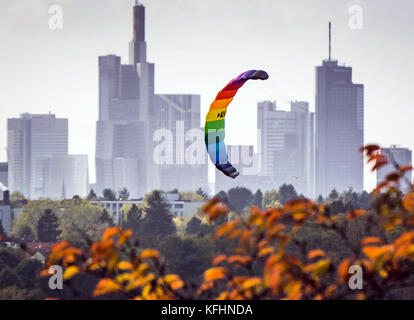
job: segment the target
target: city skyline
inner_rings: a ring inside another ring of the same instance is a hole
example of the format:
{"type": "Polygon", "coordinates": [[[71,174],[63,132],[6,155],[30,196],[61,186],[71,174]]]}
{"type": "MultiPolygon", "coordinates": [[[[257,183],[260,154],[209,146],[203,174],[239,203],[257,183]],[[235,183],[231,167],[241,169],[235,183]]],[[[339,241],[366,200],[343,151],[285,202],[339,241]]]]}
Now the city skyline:
{"type": "MultiPolygon", "coordinates": [[[[247,126],[248,130],[255,132],[255,128],[249,128],[246,119],[246,115],[239,115],[231,110],[238,108],[247,112],[249,108],[253,109],[258,101],[269,99],[272,100],[276,99],[284,108],[286,105],[284,98],[292,100],[297,99],[309,101],[311,105],[311,110],[314,110],[314,100],[312,97],[315,85],[313,76],[309,77],[313,72],[315,66],[319,64],[321,60],[327,57],[327,46],[326,25],[328,20],[332,20],[334,33],[333,47],[334,57],[340,61],[344,61],[353,66],[355,82],[363,82],[367,87],[366,91],[365,138],[365,142],[377,142],[383,145],[396,144],[401,144],[412,149],[413,145],[409,138],[409,126],[404,124],[410,117],[400,120],[404,123],[395,128],[395,133],[388,138],[385,137],[389,132],[384,133],[378,132],[378,127],[385,124],[388,119],[399,119],[397,110],[407,106],[410,101],[407,97],[407,92],[409,92],[409,81],[403,82],[404,78],[408,79],[408,75],[402,70],[398,69],[398,72],[392,72],[388,64],[383,65],[379,63],[384,53],[390,53],[392,45],[388,46],[384,52],[374,51],[379,54],[370,54],[371,47],[376,48],[371,42],[381,42],[378,38],[382,36],[376,34],[371,40],[369,48],[361,47],[367,33],[372,33],[372,25],[369,23],[374,23],[378,27],[378,20],[389,7],[385,4],[377,9],[372,7],[368,2],[361,1],[360,4],[364,7],[365,21],[363,30],[350,30],[347,24],[350,15],[348,12],[349,5],[343,5],[336,8],[328,7],[330,13],[335,17],[327,17],[322,21],[314,21],[307,16],[303,19],[310,25],[315,25],[311,32],[317,41],[311,51],[303,51],[299,54],[295,52],[291,62],[283,58],[287,51],[286,47],[292,47],[291,41],[283,42],[280,50],[266,50],[280,58],[276,60],[273,56],[275,66],[279,63],[278,60],[282,60],[287,63],[291,70],[291,74],[286,73],[286,67],[276,68],[272,65],[268,68],[270,76],[270,85],[263,88],[251,88],[241,93],[236,102],[230,107],[231,119],[228,123],[229,131],[227,141],[232,144],[255,144],[255,139],[243,133],[243,128],[247,126]],[[381,72],[389,76],[380,77],[377,73],[381,66],[381,72]],[[392,80],[392,75],[401,80],[399,81],[392,80]],[[303,89],[305,80],[307,89],[303,89]],[[398,86],[394,85],[393,82],[398,82],[398,86]],[[272,78],[277,80],[277,82],[272,82],[272,78]],[[302,56],[304,61],[299,61],[302,56]],[[282,83],[276,83],[285,79],[282,83]],[[303,74],[298,73],[300,69],[303,74]],[[372,74],[367,76],[367,72],[372,74]],[[376,78],[380,80],[374,82],[376,78]],[[384,90],[385,86],[389,90],[384,90]],[[375,121],[375,125],[371,124],[375,121]]],[[[197,45],[195,50],[190,48],[189,52],[185,56],[188,61],[186,64],[175,62],[183,58],[177,57],[177,53],[173,42],[166,37],[164,43],[156,42],[160,40],[160,35],[150,30],[158,30],[156,23],[161,15],[163,18],[165,14],[160,10],[161,5],[158,1],[153,4],[142,1],[146,6],[150,16],[149,16],[147,24],[149,46],[151,60],[157,63],[160,77],[156,82],[157,88],[162,87],[158,92],[178,92],[201,93],[202,101],[201,114],[204,115],[208,107],[208,102],[211,102],[215,92],[229,77],[233,76],[236,69],[236,65],[245,65],[247,61],[270,63],[268,56],[261,60],[256,60],[261,53],[250,51],[239,56],[235,61],[229,61],[228,53],[224,52],[215,53],[209,50],[208,53],[214,61],[224,60],[229,66],[224,68],[222,63],[217,64],[218,68],[208,73],[209,77],[207,82],[201,77],[190,80],[196,84],[191,84],[188,78],[195,74],[194,69],[198,67],[203,71],[204,66],[195,64],[192,57],[193,51],[198,52],[197,45]],[[171,48],[169,60],[165,57],[160,59],[161,53],[163,47],[171,48]],[[178,66],[181,72],[175,81],[170,80],[175,77],[172,70],[176,70],[178,66]],[[246,59],[250,55],[255,58],[251,60],[246,59]],[[188,68],[182,67],[182,65],[188,66],[188,68]]],[[[62,94],[64,88],[59,88],[55,86],[48,87],[48,90],[38,90],[38,99],[33,99],[33,92],[30,86],[25,85],[23,90],[28,93],[26,98],[15,95],[13,100],[10,98],[6,100],[6,105],[11,105],[10,109],[14,111],[12,115],[7,107],[1,120],[0,129],[4,132],[5,123],[6,118],[14,117],[23,112],[29,111],[32,113],[44,113],[51,109],[51,111],[61,117],[68,117],[72,126],[75,130],[71,129],[70,145],[70,153],[89,153],[89,161],[93,160],[94,154],[90,152],[91,148],[90,144],[84,144],[82,136],[86,136],[85,141],[94,140],[94,122],[98,117],[88,117],[89,114],[96,114],[97,102],[88,107],[88,111],[81,112],[76,108],[84,109],[84,107],[76,106],[76,102],[83,101],[81,106],[97,98],[97,90],[91,90],[91,96],[88,94],[89,99],[81,100],[84,92],[80,89],[80,96],[74,95],[75,97],[68,100],[74,105],[68,108],[67,101],[53,109],[48,105],[47,101],[54,101],[43,97],[44,95],[54,97],[57,102],[59,93],[61,97],[66,97],[67,93],[62,94]],[[28,107],[29,103],[21,103],[26,99],[37,106],[32,107],[28,107]],[[74,109],[70,116],[67,116],[69,108],[74,109]],[[21,106],[16,105],[20,102],[25,109],[21,106]],[[89,134],[85,134],[81,132],[89,132],[89,134]],[[95,95],[95,98],[89,98],[95,95]]],[[[65,14],[65,23],[63,31],[56,31],[46,30],[41,41],[47,42],[47,37],[51,37],[59,44],[58,36],[66,37],[69,28],[69,35],[71,26],[70,21],[71,15],[65,14]]],[[[127,1],[122,3],[116,11],[115,16],[124,17],[127,21],[130,16],[131,1],[127,1]]],[[[7,88],[4,92],[5,99],[17,89],[13,89],[14,81],[13,77],[19,76],[20,70],[17,68],[16,72],[11,79],[11,91],[9,83],[4,82],[4,78],[0,79],[3,88],[7,88]]],[[[104,54],[108,52],[112,52],[124,57],[127,50],[127,45],[123,44],[116,49],[110,49],[105,52],[94,52],[95,61],[97,55],[104,54]]],[[[208,33],[205,40],[212,40],[214,34],[217,37],[220,26],[225,30],[222,13],[218,20],[219,24],[214,26],[214,33],[208,33]]],[[[97,71],[96,62],[91,61],[86,59],[91,66],[86,69],[90,75],[85,78],[91,77],[96,79],[97,71]]],[[[398,16],[400,20],[398,24],[389,17],[385,24],[396,29],[405,23],[404,17],[398,16]]],[[[66,6],[64,12],[74,13],[71,10],[75,8],[77,4],[70,4],[66,1],[62,1],[61,5],[66,6]]],[[[63,50],[56,55],[56,60],[63,59],[68,60],[66,65],[71,65],[70,60],[63,50]]],[[[303,35],[301,28],[304,26],[298,19],[296,27],[291,26],[299,35],[303,35]]],[[[121,38],[130,37],[130,28],[126,28],[123,34],[116,33],[117,36],[121,38]]],[[[44,15],[40,7],[35,13],[46,18],[44,25],[47,25],[47,9],[44,15]]],[[[262,12],[262,1],[256,7],[250,3],[250,9],[262,12]]],[[[200,8],[204,8],[202,4],[196,2],[193,6],[197,9],[192,16],[196,16],[200,8]]],[[[170,33],[183,26],[179,22],[177,25],[171,23],[170,33]]],[[[120,40],[114,41],[114,44],[109,44],[112,40],[108,39],[106,46],[115,46],[119,45],[120,40]]],[[[51,66],[44,65],[47,71],[56,66],[54,61],[50,60],[51,66]]],[[[237,36],[231,43],[237,46],[241,42],[237,36]]],[[[364,188],[369,189],[373,186],[372,182],[373,180],[375,185],[375,176],[371,175],[371,185],[364,188]]],[[[39,66],[38,56],[35,49],[33,58],[39,66]]],[[[43,79],[40,83],[40,88],[50,81],[43,79]]],[[[386,27],[382,27],[385,35],[389,35],[391,31],[386,29],[386,27]]],[[[0,153],[0,160],[6,160],[5,153],[2,149],[2,157],[0,153]]],[[[223,12],[230,9],[227,4],[222,6],[223,12]]],[[[268,36],[266,41],[272,41],[272,37],[268,35],[267,29],[264,33],[268,36]]],[[[310,16],[314,16],[316,8],[310,10],[310,16]]],[[[105,28],[112,24],[100,24],[100,28],[105,28]]],[[[410,50],[402,50],[400,54],[404,56],[410,50]]],[[[298,48],[308,43],[305,40],[303,44],[297,43],[298,48]]],[[[408,2],[402,1],[403,6],[411,6],[408,2]]],[[[258,30],[253,25],[251,35],[258,30]]],[[[180,47],[180,37],[177,37],[177,47],[180,47]]],[[[238,25],[244,24],[237,20],[232,22],[238,25]]],[[[13,34],[19,34],[20,30],[18,27],[13,34]]],[[[130,21],[121,24],[123,29],[130,21]]],[[[401,6],[398,10],[409,11],[408,7],[404,10],[401,6]]],[[[93,165],[90,165],[90,172],[94,172],[93,165]]],[[[316,7],[320,6],[323,1],[318,1],[316,7]]],[[[5,147],[4,137],[0,144],[5,147]]],[[[61,79],[57,78],[56,84],[61,83],[61,79]]],[[[35,88],[39,89],[39,84],[33,84],[35,88]]],[[[106,5],[110,8],[111,4],[109,0],[106,5]]],[[[242,12],[238,10],[237,14],[243,16],[242,12]]],[[[200,24],[204,25],[206,23],[203,19],[200,24]]],[[[410,63],[409,59],[400,59],[410,63]]],[[[292,13],[283,11],[288,16],[292,13]]],[[[250,37],[248,39],[254,42],[254,38],[250,37]]],[[[31,79],[32,75],[28,73],[28,78],[31,79]]],[[[3,54],[5,58],[11,54],[3,54]]],[[[195,44],[200,43],[194,38],[195,44]]],[[[179,4],[186,9],[185,4],[179,4]]],[[[20,5],[24,8],[30,5],[20,5]]],[[[13,8],[5,11],[11,11],[15,6],[10,6],[13,8]]],[[[398,33],[404,38],[404,33],[398,33]]],[[[31,70],[34,68],[29,66],[27,69],[31,70]]],[[[408,42],[403,45],[411,46],[408,42]]],[[[269,10],[274,9],[273,4],[269,10]]],[[[57,53],[52,50],[50,54],[57,53]]],[[[35,22],[29,19],[29,23],[35,22]]],[[[178,22],[174,18],[172,22],[178,22]]],[[[4,23],[10,22],[10,20],[6,20],[4,23]]],[[[219,42],[225,40],[219,38],[219,42]]],[[[107,14],[104,9],[103,15],[107,14]]],[[[5,39],[10,42],[9,37],[5,39]]],[[[263,41],[260,38],[256,41],[263,41]]],[[[301,3],[296,0],[296,4],[301,3]]],[[[117,25],[115,29],[121,27],[117,25]]],[[[30,32],[35,32],[35,28],[30,32]]],[[[272,44],[268,46],[272,49],[272,44]]],[[[26,80],[22,80],[23,85],[26,80]]],[[[86,88],[90,88],[90,83],[86,88]]],[[[62,71],[65,72],[65,66],[62,71]]],[[[67,68],[66,72],[70,74],[67,68]]],[[[175,1],[172,5],[177,4],[175,1]]],[[[91,181],[95,181],[92,177],[91,181]]],[[[115,37],[115,30],[113,35],[115,37]]],[[[24,55],[27,53],[20,53],[24,55]]]]}

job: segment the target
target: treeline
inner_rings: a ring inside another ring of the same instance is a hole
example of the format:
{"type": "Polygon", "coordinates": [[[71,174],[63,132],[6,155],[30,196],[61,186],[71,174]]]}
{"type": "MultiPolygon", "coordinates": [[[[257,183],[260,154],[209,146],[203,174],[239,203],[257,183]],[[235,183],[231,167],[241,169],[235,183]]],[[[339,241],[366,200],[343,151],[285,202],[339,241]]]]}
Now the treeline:
{"type": "MultiPolygon", "coordinates": [[[[154,248],[160,252],[167,272],[177,274],[189,283],[199,284],[202,280],[203,270],[209,267],[214,256],[225,253],[230,253],[236,243],[214,239],[214,234],[222,224],[240,217],[245,218],[249,215],[251,206],[263,209],[281,207],[293,199],[301,198],[292,185],[283,185],[277,190],[272,190],[262,193],[260,189],[255,192],[243,187],[232,188],[227,192],[221,191],[213,197],[221,200],[230,209],[228,215],[212,222],[207,219],[200,209],[190,218],[173,217],[162,191],[153,191],[145,196],[142,205],[125,205],[121,210],[119,221],[114,221],[110,212],[98,206],[91,205],[89,200],[76,197],[70,200],[55,201],[47,199],[28,201],[20,194],[12,194],[11,199],[15,206],[23,206],[23,214],[13,223],[12,236],[24,242],[47,242],[68,241],[73,245],[86,250],[90,244],[101,238],[104,230],[117,224],[124,229],[133,230],[133,240],[136,248],[154,248]]],[[[326,199],[317,199],[326,204],[326,210],[333,214],[343,213],[352,208],[371,206],[371,197],[367,192],[357,193],[349,190],[339,194],[334,189],[326,199]]],[[[320,231],[318,226],[311,223],[305,225],[299,235],[306,238],[314,247],[318,246],[338,257],[342,257],[346,251],[342,252],[336,247],[329,247],[338,240],[320,231]]],[[[15,297],[24,296],[35,298],[49,295],[46,283],[37,284],[36,275],[32,274],[31,285],[27,287],[15,277],[11,276],[12,281],[4,288],[13,287],[6,292],[15,297]]],[[[169,191],[179,193],[179,200],[202,201],[211,198],[202,189],[195,192],[181,192],[177,190],[169,191]]],[[[93,281],[81,281],[74,292],[65,292],[64,298],[79,298],[79,290],[89,291],[93,286],[93,281]]],[[[358,240],[362,235],[359,225],[350,231],[358,240]]],[[[122,194],[123,199],[129,198],[126,188],[122,194]]],[[[104,194],[114,196],[114,192],[108,189],[104,194]]],[[[291,245],[288,249],[294,252],[298,249],[291,245]]],[[[19,252],[23,249],[9,249],[19,252]]]]}

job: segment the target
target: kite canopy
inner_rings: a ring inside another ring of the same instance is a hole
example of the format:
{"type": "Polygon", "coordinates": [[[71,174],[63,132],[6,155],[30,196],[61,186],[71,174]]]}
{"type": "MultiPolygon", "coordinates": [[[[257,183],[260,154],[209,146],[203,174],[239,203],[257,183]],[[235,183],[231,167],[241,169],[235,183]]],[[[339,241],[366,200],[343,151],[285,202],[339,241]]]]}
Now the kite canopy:
{"type": "Polygon", "coordinates": [[[215,164],[216,168],[231,178],[236,178],[239,174],[235,167],[228,161],[228,157],[224,141],[225,135],[224,131],[225,125],[225,117],[228,105],[230,104],[237,92],[248,80],[266,80],[269,76],[265,71],[259,70],[248,70],[232,80],[217,94],[216,98],[210,106],[210,109],[206,117],[205,130],[205,141],[208,153],[212,162],[215,164]]]}

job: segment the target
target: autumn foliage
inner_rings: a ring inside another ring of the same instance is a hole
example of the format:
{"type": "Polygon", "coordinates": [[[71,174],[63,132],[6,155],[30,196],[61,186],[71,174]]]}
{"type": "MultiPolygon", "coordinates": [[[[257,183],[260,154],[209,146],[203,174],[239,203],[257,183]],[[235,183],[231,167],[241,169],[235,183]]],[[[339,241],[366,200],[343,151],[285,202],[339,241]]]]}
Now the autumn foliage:
{"type": "MultiPolygon", "coordinates": [[[[67,242],[61,242],[54,247],[47,261],[47,266],[59,264],[64,267],[64,278],[69,284],[72,278],[84,274],[93,275],[97,280],[92,296],[96,298],[108,297],[134,299],[365,299],[385,299],[392,291],[414,287],[414,190],[410,180],[406,183],[411,187],[405,194],[401,190],[401,183],[406,172],[413,169],[409,166],[401,166],[380,153],[380,148],[375,145],[368,145],[361,150],[365,153],[373,171],[391,162],[395,169],[373,191],[374,202],[370,210],[355,209],[347,212],[342,220],[336,215],[330,215],[325,205],[303,198],[299,198],[289,202],[282,207],[262,210],[253,206],[249,215],[225,221],[215,230],[215,239],[235,243],[234,253],[217,255],[211,263],[211,268],[204,271],[202,283],[186,283],[178,275],[165,273],[165,264],[157,251],[150,249],[140,250],[132,240],[132,231],[115,227],[106,230],[100,242],[90,244],[89,253],[73,247],[67,242]],[[306,241],[297,237],[298,232],[309,220],[319,225],[324,231],[336,234],[347,248],[348,255],[336,261],[320,248],[308,248],[306,241]],[[365,235],[358,245],[351,241],[345,230],[347,224],[366,218],[365,235]],[[348,281],[352,275],[349,271],[354,264],[363,269],[363,290],[349,290],[348,281]],[[294,254],[287,249],[289,245],[299,247],[299,254],[294,254]]],[[[203,211],[211,223],[227,217],[228,208],[216,198],[211,200],[204,206],[203,211]]],[[[42,274],[47,275],[47,269],[42,274]]]]}

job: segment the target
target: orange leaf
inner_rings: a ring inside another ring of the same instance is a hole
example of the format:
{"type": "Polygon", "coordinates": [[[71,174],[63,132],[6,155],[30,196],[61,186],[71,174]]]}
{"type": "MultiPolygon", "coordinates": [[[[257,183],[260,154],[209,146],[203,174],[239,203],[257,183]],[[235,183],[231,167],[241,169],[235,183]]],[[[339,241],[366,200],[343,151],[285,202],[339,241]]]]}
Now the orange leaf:
{"type": "Polygon", "coordinates": [[[361,148],[361,151],[366,151],[367,155],[369,155],[376,151],[380,149],[380,147],[378,145],[370,144],[368,145],[367,145],[361,148]]]}
{"type": "Polygon", "coordinates": [[[361,242],[361,244],[362,246],[370,244],[380,244],[382,243],[382,239],[378,237],[365,237],[361,242]]]}
{"type": "Polygon", "coordinates": [[[120,236],[118,240],[117,245],[119,246],[123,244],[129,239],[130,239],[133,233],[132,230],[128,229],[128,230],[123,231],[120,236]]]}
{"type": "Polygon", "coordinates": [[[362,209],[358,209],[356,210],[352,210],[348,212],[346,218],[348,219],[346,220],[351,220],[358,217],[362,216],[366,214],[366,211],[362,209]]]}
{"type": "Polygon", "coordinates": [[[393,248],[392,245],[385,245],[380,247],[374,246],[367,246],[362,249],[363,253],[370,259],[375,261],[381,258],[386,257],[389,255],[393,248]]]}
{"type": "Polygon", "coordinates": [[[345,283],[347,281],[348,273],[349,268],[352,260],[350,259],[352,258],[347,258],[343,260],[338,267],[338,276],[339,280],[341,283],[345,283]]]}
{"type": "Polygon", "coordinates": [[[322,259],[314,263],[307,265],[304,269],[305,272],[311,272],[317,275],[321,275],[325,273],[328,269],[330,265],[330,260],[328,259],[322,259]]]}
{"type": "Polygon", "coordinates": [[[252,277],[243,282],[243,286],[242,284],[243,289],[247,289],[246,290],[259,285],[262,283],[261,279],[257,277],[252,277]]]}
{"type": "Polygon", "coordinates": [[[111,238],[115,235],[121,232],[121,228],[117,227],[112,227],[114,228],[110,228],[106,229],[102,237],[102,240],[107,240],[111,238]]]}
{"type": "Polygon", "coordinates": [[[223,254],[221,255],[219,255],[214,258],[212,263],[213,265],[217,265],[226,260],[227,258],[227,256],[223,254]]]}
{"type": "Polygon", "coordinates": [[[274,248],[269,246],[261,248],[258,252],[258,257],[263,257],[274,252],[274,248]]]}
{"type": "Polygon", "coordinates": [[[414,238],[414,232],[407,232],[403,234],[399,237],[399,238],[395,240],[394,244],[397,248],[398,247],[404,244],[410,244],[414,238]]]}
{"type": "Polygon", "coordinates": [[[251,261],[251,260],[250,256],[235,255],[231,255],[233,256],[228,257],[227,261],[230,265],[232,263],[245,264],[251,261]]]}
{"type": "Polygon", "coordinates": [[[159,254],[158,251],[151,249],[146,249],[142,251],[141,255],[140,255],[142,259],[148,259],[150,258],[157,259],[159,258],[159,254]]]}
{"type": "Polygon", "coordinates": [[[118,291],[120,290],[120,286],[111,279],[106,278],[99,281],[94,290],[93,295],[94,297],[118,291]]]}
{"type": "Polygon", "coordinates": [[[400,176],[397,172],[393,172],[391,173],[386,176],[386,180],[393,182],[398,182],[400,178],[400,176]]]}
{"type": "Polygon", "coordinates": [[[178,275],[173,274],[169,274],[164,277],[164,281],[168,283],[171,289],[175,291],[183,287],[184,286],[184,282],[182,281],[178,275]]]}
{"type": "Polygon", "coordinates": [[[228,269],[223,267],[216,267],[208,269],[204,273],[204,277],[205,281],[213,281],[223,279],[227,276],[228,272],[228,269]]]}
{"type": "Polygon", "coordinates": [[[404,196],[402,202],[403,202],[403,206],[406,211],[413,211],[414,209],[414,193],[412,192],[404,196]]]}
{"type": "Polygon", "coordinates": [[[371,171],[374,171],[380,168],[388,163],[388,161],[386,160],[377,160],[377,161],[373,167],[372,167],[371,171]]]}
{"type": "Polygon", "coordinates": [[[240,222],[239,220],[233,220],[233,221],[225,223],[218,228],[215,234],[215,237],[218,238],[233,230],[240,222]]]}
{"type": "Polygon", "coordinates": [[[117,268],[120,270],[130,270],[134,267],[133,266],[130,262],[126,261],[122,261],[118,263],[117,268]]]}
{"type": "Polygon", "coordinates": [[[410,165],[402,165],[399,170],[401,173],[405,173],[404,172],[413,170],[413,167],[410,165]]]}
{"type": "Polygon", "coordinates": [[[312,259],[314,258],[321,257],[325,256],[325,252],[323,250],[317,249],[316,250],[312,250],[308,252],[308,259],[312,259]]]}
{"type": "Polygon", "coordinates": [[[51,252],[61,250],[69,246],[69,242],[67,241],[63,241],[61,242],[60,242],[56,244],[51,248],[51,252]]]}
{"type": "Polygon", "coordinates": [[[79,267],[75,266],[69,266],[65,271],[63,275],[63,279],[65,280],[69,279],[78,273],[79,273],[80,270],[79,267]]]}

